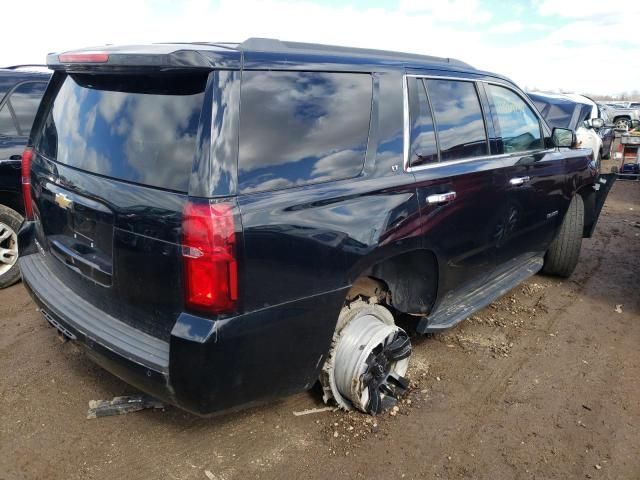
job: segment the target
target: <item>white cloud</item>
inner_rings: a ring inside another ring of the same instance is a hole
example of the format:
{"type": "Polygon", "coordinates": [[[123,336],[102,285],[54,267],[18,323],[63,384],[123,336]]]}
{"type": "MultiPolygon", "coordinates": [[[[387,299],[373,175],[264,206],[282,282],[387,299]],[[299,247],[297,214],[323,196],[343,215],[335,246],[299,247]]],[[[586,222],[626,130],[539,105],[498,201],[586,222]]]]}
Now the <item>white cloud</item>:
{"type": "Polygon", "coordinates": [[[602,20],[607,17],[626,17],[637,24],[640,5],[636,2],[610,2],[599,0],[566,0],[559,2],[556,0],[543,0],[538,6],[538,10],[542,15],[553,16],[558,16],[571,19],[582,18],[592,18],[602,20]]]}
{"type": "Polygon", "coordinates": [[[0,50],[0,65],[45,61],[45,53],[107,43],[120,44],[171,41],[238,41],[255,36],[403,51],[458,58],[480,68],[502,73],[522,84],[542,88],[611,93],[636,89],[640,83],[640,62],[628,61],[640,48],[640,35],[637,35],[640,6],[638,2],[619,3],[596,0],[540,1],[534,10],[523,10],[520,17],[507,22],[496,23],[491,11],[501,7],[494,4],[480,4],[479,0],[402,0],[396,8],[358,8],[348,5],[323,5],[307,0],[293,2],[286,0],[221,0],[217,2],[190,0],[184,2],[113,0],[104,8],[97,10],[82,2],[63,0],[55,1],[11,1],[3,9],[3,18],[24,20],[7,22],[0,31],[0,43],[12,47],[0,50]],[[509,33],[509,43],[495,44],[497,36],[490,33],[491,28],[498,32],[509,33]],[[564,24],[558,27],[557,18],[563,19],[564,24]],[[522,38],[533,39],[524,43],[522,38]]]}
{"type": "Polygon", "coordinates": [[[491,13],[481,6],[477,0],[401,0],[399,7],[399,11],[411,14],[419,14],[427,16],[436,22],[441,22],[462,23],[475,24],[487,22],[491,19],[491,13]]]}
{"type": "Polygon", "coordinates": [[[511,21],[495,25],[488,30],[492,33],[505,34],[512,34],[520,32],[524,29],[522,22],[517,20],[513,20],[515,21],[511,21]]]}

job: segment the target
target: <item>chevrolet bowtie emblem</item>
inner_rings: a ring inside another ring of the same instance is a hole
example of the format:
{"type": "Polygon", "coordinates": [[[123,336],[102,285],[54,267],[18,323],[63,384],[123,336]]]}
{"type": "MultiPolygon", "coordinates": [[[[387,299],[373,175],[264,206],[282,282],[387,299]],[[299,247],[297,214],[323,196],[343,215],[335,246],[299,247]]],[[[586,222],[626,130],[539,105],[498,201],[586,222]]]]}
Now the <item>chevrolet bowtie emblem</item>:
{"type": "Polygon", "coordinates": [[[55,202],[60,208],[64,209],[68,209],[72,206],[73,202],[69,197],[64,194],[60,193],[56,193],[55,198],[55,202]]]}

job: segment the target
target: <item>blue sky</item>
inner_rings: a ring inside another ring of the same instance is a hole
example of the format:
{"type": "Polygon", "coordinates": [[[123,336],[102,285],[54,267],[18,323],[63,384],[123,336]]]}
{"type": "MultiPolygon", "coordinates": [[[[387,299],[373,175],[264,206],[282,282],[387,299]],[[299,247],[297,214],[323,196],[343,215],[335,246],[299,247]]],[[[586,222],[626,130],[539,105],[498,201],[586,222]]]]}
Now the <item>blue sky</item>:
{"type": "Polygon", "coordinates": [[[640,2],[613,2],[605,0],[531,0],[509,1],[465,0],[304,0],[300,1],[280,0],[112,0],[97,7],[88,2],[65,0],[47,1],[23,0],[3,6],[4,18],[12,18],[0,31],[0,65],[44,61],[46,53],[102,44],[142,43],[166,41],[239,41],[252,36],[265,36],[283,39],[396,50],[459,58],[479,68],[507,75],[524,87],[554,90],[610,94],[640,90],[640,6],[640,2]]]}

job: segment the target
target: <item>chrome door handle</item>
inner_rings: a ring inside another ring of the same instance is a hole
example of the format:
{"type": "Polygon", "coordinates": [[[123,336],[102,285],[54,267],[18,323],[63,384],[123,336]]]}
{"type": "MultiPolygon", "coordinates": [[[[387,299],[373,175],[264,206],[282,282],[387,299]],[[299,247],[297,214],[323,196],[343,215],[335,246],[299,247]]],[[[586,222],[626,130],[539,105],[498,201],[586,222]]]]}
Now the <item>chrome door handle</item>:
{"type": "Polygon", "coordinates": [[[429,204],[441,204],[448,203],[456,199],[456,192],[454,191],[441,194],[436,194],[427,196],[426,201],[429,204]]]}
{"type": "Polygon", "coordinates": [[[529,182],[531,177],[527,176],[523,176],[525,177],[519,177],[511,178],[509,181],[510,184],[515,186],[522,185],[529,182]]]}

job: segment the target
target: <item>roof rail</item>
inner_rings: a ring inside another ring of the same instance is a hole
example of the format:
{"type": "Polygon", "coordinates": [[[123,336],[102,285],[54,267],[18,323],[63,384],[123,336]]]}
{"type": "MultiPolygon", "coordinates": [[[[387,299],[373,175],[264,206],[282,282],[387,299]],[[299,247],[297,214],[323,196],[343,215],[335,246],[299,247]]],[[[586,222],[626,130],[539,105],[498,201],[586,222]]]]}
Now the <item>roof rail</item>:
{"type": "Polygon", "coordinates": [[[432,62],[447,63],[468,68],[473,68],[468,64],[457,59],[390,51],[319,44],[285,41],[269,38],[252,37],[237,45],[238,50],[243,51],[282,52],[282,53],[293,52],[320,53],[324,54],[333,53],[340,55],[349,55],[371,57],[381,57],[403,61],[427,61],[432,62]]]}

